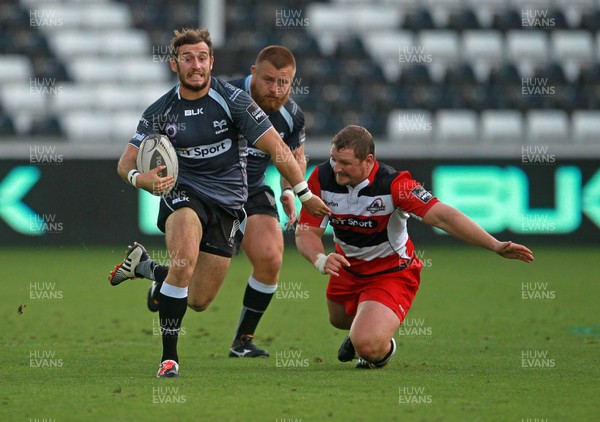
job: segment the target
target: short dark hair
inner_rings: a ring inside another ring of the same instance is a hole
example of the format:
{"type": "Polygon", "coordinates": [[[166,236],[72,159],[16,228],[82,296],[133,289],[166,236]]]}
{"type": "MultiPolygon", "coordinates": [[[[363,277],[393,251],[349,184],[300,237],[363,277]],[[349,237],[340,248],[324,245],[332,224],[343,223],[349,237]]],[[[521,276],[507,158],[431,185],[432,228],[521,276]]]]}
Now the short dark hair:
{"type": "Polygon", "coordinates": [[[280,45],[270,45],[261,50],[256,59],[255,64],[257,65],[261,62],[266,61],[273,65],[277,70],[281,69],[285,67],[291,66],[296,70],[296,63],[295,58],[292,52],[288,49],[280,45]]]}
{"type": "Polygon", "coordinates": [[[354,150],[355,157],[362,161],[366,159],[369,154],[375,155],[375,148],[373,138],[369,131],[363,127],[355,125],[348,125],[337,133],[332,140],[332,144],[335,149],[338,150],[349,148],[354,150]]]}
{"type": "Polygon", "coordinates": [[[184,28],[181,30],[174,30],[174,36],[170,42],[170,50],[171,58],[175,59],[178,55],[179,49],[182,45],[195,44],[202,42],[206,43],[209,49],[210,56],[213,57],[213,50],[211,36],[209,32],[206,28],[184,28]]]}

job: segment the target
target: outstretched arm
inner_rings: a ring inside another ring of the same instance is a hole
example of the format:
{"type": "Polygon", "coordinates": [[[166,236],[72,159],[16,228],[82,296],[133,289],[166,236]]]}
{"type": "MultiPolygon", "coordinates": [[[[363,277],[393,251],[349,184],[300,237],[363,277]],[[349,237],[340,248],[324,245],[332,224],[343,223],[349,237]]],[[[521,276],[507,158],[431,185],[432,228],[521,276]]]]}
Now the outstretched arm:
{"type": "Polygon", "coordinates": [[[532,252],[525,246],[508,241],[499,241],[487,232],[476,223],[460,211],[440,202],[432,206],[423,218],[423,222],[429,225],[434,226],[446,232],[456,238],[465,242],[491,250],[508,259],[518,259],[528,263],[534,260],[532,252]]]}

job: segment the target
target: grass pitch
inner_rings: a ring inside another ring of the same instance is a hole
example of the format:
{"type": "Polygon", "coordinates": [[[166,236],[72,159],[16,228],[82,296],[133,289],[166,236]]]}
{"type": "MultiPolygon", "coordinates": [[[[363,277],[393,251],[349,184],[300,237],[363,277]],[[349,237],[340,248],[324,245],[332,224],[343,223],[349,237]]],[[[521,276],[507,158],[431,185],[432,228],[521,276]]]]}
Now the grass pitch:
{"type": "Polygon", "coordinates": [[[505,260],[479,249],[425,247],[421,257],[425,263],[420,290],[405,323],[395,337],[399,347],[393,363],[381,371],[361,371],[336,361],[337,349],[346,334],[328,325],[324,295],[326,281],[292,247],[286,252],[279,290],[256,333],[256,342],[270,351],[270,359],[229,359],[227,354],[239,314],[244,287],[250,268],[243,255],[235,258],[220,295],[206,312],[198,314],[188,309],[180,338],[181,379],[161,380],[154,378],[161,352],[156,315],[146,311],[145,298],[149,281],[137,280],[112,288],[106,280],[107,273],[122,257],[122,249],[0,249],[2,271],[0,421],[56,420],[61,421],[205,420],[210,421],[378,421],[382,420],[439,421],[600,421],[600,403],[598,399],[600,315],[600,286],[594,261],[600,256],[600,248],[533,249],[537,260],[531,265],[505,260]]]}

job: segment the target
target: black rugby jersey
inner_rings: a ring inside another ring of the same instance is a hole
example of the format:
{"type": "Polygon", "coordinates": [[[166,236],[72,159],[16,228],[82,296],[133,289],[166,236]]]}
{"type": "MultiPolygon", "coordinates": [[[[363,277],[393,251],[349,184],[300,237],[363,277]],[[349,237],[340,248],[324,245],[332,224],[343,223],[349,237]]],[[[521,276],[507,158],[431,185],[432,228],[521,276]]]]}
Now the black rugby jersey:
{"type": "MultiPolygon", "coordinates": [[[[305,141],[305,120],[303,112],[296,102],[289,97],[287,101],[278,111],[273,113],[268,116],[272,124],[286,144],[293,150],[301,146],[305,141]]],[[[248,149],[248,162],[247,166],[248,182],[250,194],[265,184],[264,178],[266,169],[271,162],[271,157],[259,149],[249,146],[248,149]]],[[[250,94],[250,82],[253,75],[250,75],[245,78],[229,82],[249,94],[250,94]]]]}
{"type": "Polygon", "coordinates": [[[148,135],[154,133],[164,134],[170,139],[178,155],[179,167],[178,183],[204,195],[225,206],[238,209],[246,202],[248,195],[246,164],[247,148],[248,142],[252,145],[272,126],[266,114],[244,91],[214,77],[211,77],[209,93],[198,100],[186,100],[180,96],[178,84],[146,109],[139,123],[135,134],[129,143],[139,148],[141,141],[148,135]]]}

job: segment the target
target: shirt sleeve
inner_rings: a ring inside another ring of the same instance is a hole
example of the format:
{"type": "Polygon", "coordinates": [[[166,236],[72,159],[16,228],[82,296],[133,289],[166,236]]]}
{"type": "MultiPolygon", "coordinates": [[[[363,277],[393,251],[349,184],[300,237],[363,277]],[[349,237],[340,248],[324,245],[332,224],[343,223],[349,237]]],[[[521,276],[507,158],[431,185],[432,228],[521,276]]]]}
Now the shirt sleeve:
{"type": "Polygon", "coordinates": [[[223,84],[224,96],[228,101],[232,119],[234,123],[242,134],[252,146],[267,130],[273,127],[267,115],[247,93],[240,89],[235,87],[228,83],[223,84]]]}
{"type": "Polygon", "coordinates": [[[138,148],[143,140],[148,136],[152,134],[162,133],[156,122],[155,116],[159,115],[165,100],[168,94],[167,94],[156,101],[147,108],[143,113],[140,119],[135,133],[128,143],[138,148]]]}
{"type": "Polygon", "coordinates": [[[394,205],[420,219],[424,216],[434,204],[440,201],[428,191],[417,181],[412,178],[409,172],[400,172],[391,184],[394,205]]]}

